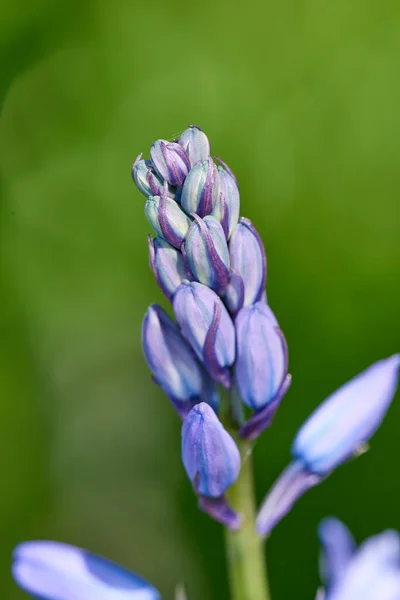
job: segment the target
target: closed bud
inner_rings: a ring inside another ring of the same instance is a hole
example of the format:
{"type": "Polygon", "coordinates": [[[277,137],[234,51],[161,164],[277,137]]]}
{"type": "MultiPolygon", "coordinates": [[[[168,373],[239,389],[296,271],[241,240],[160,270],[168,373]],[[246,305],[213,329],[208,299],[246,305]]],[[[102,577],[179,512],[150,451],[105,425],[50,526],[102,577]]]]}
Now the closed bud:
{"type": "MultiPolygon", "coordinates": [[[[148,160],[141,160],[142,153],[140,154],[135,161],[132,167],[132,177],[139,191],[147,197],[161,194],[163,190],[164,184],[163,180],[158,176],[154,169],[154,166],[152,162],[148,160]]],[[[168,189],[168,196],[175,199],[176,192],[173,187],[169,186],[168,189]]]]}
{"type": "Polygon", "coordinates": [[[236,444],[231,436],[224,428],[211,407],[204,403],[200,403],[193,408],[184,421],[182,428],[182,459],[187,474],[192,483],[197,494],[213,498],[218,498],[235,482],[238,477],[240,469],[240,455],[236,444]]]}
{"type": "Polygon", "coordinates": [[[210,146],[208,138],[200,128],[194,125],[192,125],[182,133],[178,141],[185,151],[189,159],[192,166],[203,160],[207,160],[210,154],[210,146]]]}
{"type": "Polygon", "coordinates": [[[202,219],[193,213],[195,219],[190,228],[185,241],[185,250],[190,269],[193,275],[198,281],[211,288],[219,295],[223,295],[228,284],[229,272],[229,253],[223,228],[216,218],[211,216],[207,216],[202,219]]]}
{"type": "Polygon", "coordinates": [[[212,377],[226,387],[230,386],[231,381],[229,367],[233,364],[235,357],[235,333],[232,321],[226,309],[214,291],[200,283],[185,280],[176,291],[173,298],[173,309],[178,323],[182,331],[183,336],[187,339],[197,356],[204,364],[212,377]]]}
{"type": "Polygon", "coordinates": [[[181,145],[174,142],[170,143],[164,140],[158,140],[151,145],[150,153],[152,161],[160,177],[168,182],[171,186],[181,186],[183,183],[190,169],[190,163],[189,159],[181,145]]]}
{"type": "Polygon", "coordinates": [[[189,230],[191,223],[190,218],[186,215],[175,201],[168,197],[163,192],[162,196],[155,196],[148,198],[145,204],[145,214],[150,224],[156,233],[174,247],[178,249],[180,248],[189,230]]]}
{"type": "Polygon", "coordinates": [[[343,386],[325,400],[314,412],[298,431],[292,446],[293,461],[280,476],[262,505],[257,520],[257,529],[260,535],[266,535],[283,516],[287,514],[297,499],[307,490],[321,481],[343,462],[358,452],[360,448],[367,443],[380,425],[390,405],[396,391],[400,361],[400,355],[398,354],[387,359],[377,362],[343,386]]]}
{"type": "Polygon", "coordinates": [[[234,178],[230,173],[220,166],[218,166],[218,171],[220,187],[220,196],[214,207],[212,214],[221,222],[226,218],[227,222],[227,238],[230,239],[231,235],[239,220],[240,208],[240,199],[238,186],[234,178]]]}
{"type": "Polygon", "coordinates": [[[238,314],[235,321],[237,354],[235,364],[235,380],[240,396],[244,403],[255,411],[259,411],[269,404],[274,401],[287,375],[288,362],[287,347],[283,334],[277,325],[277,321],[270,308],[263,302],[258,302],[252,306],[242,308],[238,314]]]}
{"type": "Polygon", "coordinates": [[[266,279],[266,257],[264,247],[261,238],[250,220],[242,217],[234,229],[229,244],[230,261],[231,269],[235,272],[235,277],[232,283],[232,287],[228,285],[225,299],[228,307],[232,313],[236,313],[241,307],[237,303],[240,298],[238,294],[238,275],[242,279],[243,285],[243,305],[246,306],[253,304],[262,298],[264,291],[266,279]]]}
{"type": "Polygon", "coordinates": [[[150,235],[148,239],[149,249],[150,265],[155,276],[157,282],[166,297],[170,300],[177,288],[186,277],[184,262],[182,255],[179,251],[167,243],[166,241],[159,237],[153,239],[150,235]]]}
{"type": "Polygon", "coordinates": [[[212,211],[219,198],[219,178],[217,169],[211,158],[200,162],[193,166],[188,175],[183,186],[180,201],[183,208],[188,214],[195,213],[202,217],[211,214],[212,211]]]}
{"type": "Polygon", "coordinates": [[[204,369],[202,365],[198,362],[186,341],[182,336],[178,328],[161,307],[151,304],[144,318],[142,329],[142,345],[145,358],[155,380],[159,384],[170,399],[180,414],[184,415],[191,407],[193,403],[204,401],[208,402],[218,409],[218,392],[214,383],[204,369]]]}

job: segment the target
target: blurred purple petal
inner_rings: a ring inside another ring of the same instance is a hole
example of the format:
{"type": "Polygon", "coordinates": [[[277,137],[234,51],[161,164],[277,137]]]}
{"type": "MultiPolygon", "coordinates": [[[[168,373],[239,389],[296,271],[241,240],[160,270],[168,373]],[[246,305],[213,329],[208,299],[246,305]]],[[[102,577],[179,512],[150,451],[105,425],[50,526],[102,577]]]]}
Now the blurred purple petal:
{"type": "Polygon", "coordinates": [[[44,600],[159,600],[160,596],[156,589],[141,578],[124,568],[108,560],[82,549],[72,546],[55,542],[38,541],[24,543],[18,546],[14,552],[13,559],[13,575],[17,583],[27,592],[44,600]]]}

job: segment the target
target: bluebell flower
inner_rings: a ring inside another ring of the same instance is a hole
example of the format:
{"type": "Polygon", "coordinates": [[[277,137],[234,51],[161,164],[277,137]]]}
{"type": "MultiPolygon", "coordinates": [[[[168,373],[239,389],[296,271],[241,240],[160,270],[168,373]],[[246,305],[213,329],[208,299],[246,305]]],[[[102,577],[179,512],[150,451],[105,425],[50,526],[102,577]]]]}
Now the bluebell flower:
{"type": "Polygon", "coordinates": [[[240,518],[227,504],[223,494],[238,478],[241,463],[239,450],[231,435],[227,432],[211,407],[205,403],[200,403],[193,408],[184,420],[182,428],[182,459],[187,474],[193,485],[195,491],[201,499],[200,507],[207,511],[216,519],[224,523],[233,529],[237,528],[240,523],[240,518]]]}
{"type": "Polygon", "coordinates": [[[208,160],[204,160],[196,164],[191,169],[184,182],[180,199],[182,207],[188,214],[195,213],[202,217],[211,214],[215,205],[219,199],[219,178],[217,169],[210,157],[208,160]]]}
{"type": "Polygon", "coordinates": [[[185,280],[177,289],[173,298],[173,308],[175,316],[183,335],[189,343],[197,356],[203,363],[212,377],[226,387],[230,387],[231,379],[229,368],[235,360],[235,333],[232,321],[224,305],[214,291],[202,284],[185,280]]]}
{"type": "Polygon", "coordinates": [[[144,356],[156,382],[160,385],[180,415],[184,417],[196,402],[207,401],[217,410],[219,402],[219,394],[214,382],[197,359],[176,325],[161,307],[156,305],[151,305],[145,315],[142,328],[142,344],[144,356]]]}
{"type": "Polygon", "coordinates": [[[182,146],[174,142],[171,143],[165,140],[158,140],[152,144],[150,151],[151,159],[157,172],[161,178],[166,181],[171,185],[176,187],[182,185],[191,167],[189,159],[182,146]]]}
{"type": "Polygon", "coordinates": [[[230,239],[231,235],[239,220],[240,208],[240,198],[239,191],[235,177],[225,169],[220,166],[217,169],[219,177],[220,200],[216,202],[212,213],[221,223],[224,218],[224,211],[227,211],[226,217],[227,221],[227,238],[230,239]]]}
{"type": "Polygon", "coordinates": [[[150,196],[145,204],[145,214],[150,224],[158,236],[164,239],[175,248],[180,249],[183,242],[189,230],[191,224],[191,220],[174,200],[167,196],[165,187],[162,196],[150,196]]]}
{"type": "Polygon", "coordinates": [[[191,226],[184,242],[184,250],[190,270],[196,280],[211,288],[219,295],[223,295],[228,284],[229,272],[229,252],[224,232],[222,226],[216,218],[212,216],[207,216],[202,219],[193,213],[194,221],[191,226]]]}
{"type": "Polygon", "coordinates": [[[204,160],[207,160],[210,155],[210,146],[208,138],[200,128],[195,125],[190,125],[181,135],[178,140],[178,142],[184,149],[189,159],[192,166],[204,160]]]}
{"type": "Polygon", "coordinates": [[[327,586],[325,592],[320,591],[317,598],[327,600],[400,600],[400,538],[397,532],[389,530],[368,539],[357,549],[351,534],[341,522],[333,518],[327,518],[320,524],[319,533],[323,548],[321,576],[327,586]]]}
{"type": "Polygon", "coordinates": [[[282,399],[290,384],[290,376],[288,376],[288,352],[285,338],[271,309],[264,301],[260,301],[251,306],[244,307],[240,310],[235,320],[236,342],[236,359],[234,367],[235,382],[242,401],[256,413],[251,418],[241,429],[241,436],[250,439],[256,438],[264,429],[270,425],[282,399]]]}
{"type": "Polygon", "coordinates": [[[293,461],[282,474],[273,487],[263,504],[257,518],[257,529],[260,535],[266,535],[284,515],[288,513],[294,503],[306,490],[320,482],[338,466],[357,452],[372,436],[380,425],[390,405],[396,391],[400,361],[400,355],[396,354],[389,358],[377,362],[343,386],[324,401],[314,412],[299,430],[292,445],[293,461]]]}
{"type": "Polygon", "coordinates": [[[18,585],[31,595],[42,600],[160,600],[160,594],[155,588],[140,577],[126,569],[108,560],[83,549],[62,543],[47,541],[33,541],[20,544],[15,550],[13,556],[13,576],[18,585]]]}
{"type": "Polygon", "coordinates": [[[149,235],[148,242],[150,266],[158,284],[165,295],[170,300],[183,279],[187,278],[184,261],[181,253],[160,237],[153,238],[149,235]]]}
{"type": "Polygon", "coordinates": [[[229,284],[225,297],[225,301],[229,309],[233,313],[237,313],[242,306],[248,306],[253,304],[262,299],[265,287],[266,279],[266,257],[264,247],[261,239],[257,231],[250,220],[242,217],[239,222],[233,230],[229,243],[230,265],[235,275],[233,290],[229,284]],[[238,293],[238,289],[242,289],[242,294],[238,293]]]}
{"type": "MultiPolygon", "coordinates": [[[[158,176],[152,162],[148,160],[141,160],[142,154],[139,154],[132,166],[132,177],[139,191],[147,197],[152,196],[161,195],[164,187],[164,180],[158,176]]],[[[176,188],[168,185],[168,196],[174,199],[176,198],[176,188]]]]}

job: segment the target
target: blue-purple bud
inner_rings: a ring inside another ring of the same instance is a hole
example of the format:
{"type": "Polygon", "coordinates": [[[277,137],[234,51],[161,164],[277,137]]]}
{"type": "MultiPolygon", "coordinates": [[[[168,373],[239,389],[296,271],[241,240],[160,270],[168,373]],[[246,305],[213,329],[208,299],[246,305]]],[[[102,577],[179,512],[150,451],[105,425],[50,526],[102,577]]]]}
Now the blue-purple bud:
{"type": "MultiPolygon", "coordinates": [[[[159,195],[163,192],[164,182],[157,174],[151,161],[147,160],[141,160],[142,153],[140,154],[135,161],[132,167],[132,176],[135,183],[140,192],[144,194],[146,197],[159,195]]],[[[172,186],[168,186],[168,196],[175,199],[176,191],[172,186]]]]}
{"type": "Polygon", "coordinates": [[[207,401],[217,410],[219,399],[215,384],[195,357],[191,349],[181,334],[178,328],[161,307],[156,305],[151,305],[144,318],[142,329],[142,345],[145,358],[155,380],[163,389],[181,415],[190,410],[192,403],[203,401],[207,401]]]}
{"type": "Polygon", "coordinates": [[[219,198],[219,178],[217,169],[210,157],[209,159],[200,162],[193,166],[186,178],[182,190],[180,201],[183,208],[188,214],[195,213],[202,217],[211,214],[215,205],[219,198]]]}
{"type": "Polygon", "coordinates": [[[229,272],[229,252],[223,228],[216,218],[211,216],[207,216],[202,219],[193,213],[194,220],[190,228],[185,241],[185,251],[190,269],[195,279],[201,283],[211,288],[219,295],[223,295],[228,284],[229,272]]]}
{"type": "Polygon", "coordinates": [[[218,498],[236,481],[240,470],[240,456],[239,451],[233,439],[223,426],[210,406],[205,403],[200,403],[193,408],[184,421],[182,428],[182,458],[186,472],[194,487],[197,494],[213,498],[218,498]]]}
{"type": "Polygon", "coordinates": [[[156,600],[161,598],[157,590],[143,579],[119,565],[86,550],[69,545],[50,541],[32,541],[20,544],[14,551],[12,572],[15,580],[20,587],[33,596],[42,600],[156,600]]]}
{"type": "Polygon", "coordinates": [[[189,159],[181,145],[174,142],[171,143],[165,140],[158,140],[152,144],[150,152],[152,161],[160,177],[168,182],[171,186],[181,186],[183,183],[190,169],[190,163],[189,159]]]}
{"type": "Polygon", "coordinates": [[[189,159],[192,166],[203,160],[207,160],[210,154],[210,146],[208,138],[200,128],[194,125],[192,125],[182,133],[178,141],[185,151],[189,159]]]}
{"type": "Polygon", "coordinates": [[[257,529],[260,535],[266,535],[282,517],[288,513],[294,503],[306,490],[320,482],[338,466],[358,451],[372,436],[380,425],[391,403],[396,391],[400,361],[400,355],[398,354],[387,359],[376,362],[366,370],[347,383],[326,399],[314,412],[300,429],[296,436],[292,446],[292,455],[294,460],[280,476],[261,507],[257,520],[257,529]]]}
{"type": "Polygon", "coordinates": [[[171,245],[179,250],[189,230],[191,223],[190,218],[186,215],[175,201],[168,197],[163,192],[162,196],[155,196],[149,197],[145,204],[145,213],[147,218],[157,235],[163,238],[171,245]]]}
{"type": "Polygon", "coordinates": [[[186,277],[184,262],[182,255],[179,251],[170,245],[160,237],[153,238],[149,235],[148,241],[150,265],[158,284],[165,295],[170,300],[177,288],[186,277]]]}
{"type": "Polygon", "coordinates": [[[236,341],[235,381],[240,395],[244,403],[255,411],[259,411],[274,400],[286,377],[288,369],[288,357],[287,346],[284,335],[277,325],[277,321],[270,308],[263,302],[258,302],[251,306],[242,308],[235,319],[236,341]]]}
{"type": "Polygon", "coordinates": [[[375,363],[340,388],[325,400],[312,414],[299,430],[293,443],[292,450],[293,457],[303,462],[313,472],[322,475],[327,475],[337,466],[356,452],[358,448],[367,442],[372,436],[380,425],[393,399],[397,385],[400,362],[400,353],[389,358],[375,363]]]}
{"type": "Polygon", "coordinates": [[[220,298],[214,292],[203,284],[186,280],[179,287],[176,291],[173,298],[173,307],[174,313],[183,335],[187,340],[212,377],[226,387],[230,387],[231,379],[229,369],[235,359],[235,333],[232,321],[220,298]]]}
{"type": "Polygon", "coordinates": [[[223,222],[224,216],[227,220],[227,227],[228,233],[227,238],[230,239],[231,235],[239,220],[240,208],[240,198],[238,186],[235,180],[230,173],[220,166],[217,167],[220,186],[220,195],[219,199],[216,203],[212,213],[220,222],[223,222]],[[227,213],[226,218],[225,215],[225,210],[227,213]]]}
{"type": "MultiPolygon", "coordinates": [[[[244,291],[243,300],[243,306],[251,305],[261,299],[264,291],[266,280],[266,257],[264,247],[261,238],[250,220],[242,217],[234,229],[229,244],[230,260],[231,268],[235,273],[235,277],[240,276],[243,282],[244,291]]],[[[238,303],[237,281],[233,281],[234,286],[228,285],[225,299],[228,307],[232,313],[236,313],[241,307],[238,303]]]]}

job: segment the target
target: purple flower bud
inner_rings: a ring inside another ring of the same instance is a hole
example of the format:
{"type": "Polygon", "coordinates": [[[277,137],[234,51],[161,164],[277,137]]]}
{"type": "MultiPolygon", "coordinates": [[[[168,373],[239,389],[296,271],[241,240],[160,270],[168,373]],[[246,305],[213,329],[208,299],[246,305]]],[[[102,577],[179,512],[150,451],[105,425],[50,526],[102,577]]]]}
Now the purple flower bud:
{"type": "Polygon", "coordinates": [[[204,363],[208,371],[212,377],[226,387],[230,386],[231,380],[229,370],[235,359],[235,333],[233,323],[219,297],[209,288],[202,284],[185,280],[176,291],[173,300],[173,309],[183,335],[187,340],[200,360],[204,363]]]}
{"type": "Polygon", "coordinates": [[[149,235],[148,240],[150,263],[151,268],[158,284],[165,295],[170,300],[177,288],[186,277],[184,261],[181,253],[166,242],[161,238],[157,237],[153,239],[149,235]]]}
{"type": "MultiPolygon", "coordinates": [[[[242,217],[234,229],[229,243],[229,247],[231,266],[235,273],[241,277],[244,285],[244,293],[243,304],[246,306],[253,304],[262,298],[265,286],[266,278],[266,257],[264,248],[260,237],[250,220],[242,217]]],[[[232,313],[236,312],[242,307],[237,304],[238,301],[237,284],[234,280],[234,287],[228,286],[225,298],[227,306],[232,313]]]]}
{"type": "Polygon", "coordinates": [[[196,493],[207,497],[218,498],[236,481],[240,470],[240,454],[235,442],[219,420],[210,406],[205,403],[200,403],[193,408],[184,421],[182,428],[182,458],[186,472],[195,489],[196,493]]]}
{"type": "MultiPolygon", "coordinates": [[[[132,167],[132,176],[135,183],[140,192],[143,193],[146,197],[151,196],[159,195],[163,192],[164,182],[157,174],[154,169],[154,166],[150,160],[141,160],[142,153],[140,154],[135,161],[132,167]]],[[[176,191],[172,186],[168,186],[168,197],[175,199],[176,191]]]]}
{"type": "Polygon", "coordinates": [[[227,238],[230,239],[231,235],[239,220],[240,208],[240,199],[238,186],[234,178],[223,168],[219,166],[217,170],[218,170],[220,186],[220,196],[214,207],[212,214],[221,222],[223,221],[225,209],[227,211],[227,223],[228,233],[227,238]],[[224,203],[220,199],[224,199],[226,204],[226,208],[224,207],[224,203]]]}
{"type": "Polygon", "coordinates": [[[13,553],[13,576],[18,585],[28,593],[42,600],[86,600],[90,599],[115,600],[160,600],[160,596],[157,590],[144,580],[126,569],[104,558],[82,549],[62,543],[47,541],[33,541],[20,544],[13,553]]]}
{"type": "Polygon", "coordinates": [[[213,216],[206,216],[204,220],[193,213],[195,219],[190,228],[185,241],[185,250],[191,272],[198,281],[211,288],[219,295],[223,295],[228,284],[229,270],[229,254],[225,236],[222,226],[213,216]]]}
{"type": "Polygon", "coordinates": [[[323,521],[319,528],[319,533],[325,552],[323,559],[323,579],[328,579],[328,586],[326,592],[322,597],[328,600],[398,600],[400,596],[400,535],[391,529],[365,540],[357,549],[353,539],[347,528],[337,519],[330,518],[323,521]]]}
{"type": "Polygon", "coordinates": [[[183,208],[188,214],[195,213],[202,217],[210,214],[219,198],[219,178],[217,169],[210,157],[209,159],[200,162],[193,166],[188,175],[183,186],[180,200],[183,208]]]}
{"type": "Polygon", "coordinates": [[[273,402],[286,377],[288,368],[288,357],[286,341],[282,332],[277,326],[277,321],[270,308],[263,302],[258,302],[251,306],[242,308],[235,319],[236,341],[237,349],[235,367],[235,380],[240,396],[244,403],[255,411],[259,411],[268,404],[273,402]]]}
{"type": "Polygon", "coordinates": [[[150,224],[158,235],[166,240],[170,244],[179,250],[189,230],[191,224],[191,220],[182,210],[177,203],[166,195],[164,190],[163,195],[150,197],[146,202],[145,207],[145,214],[150,224]]]}
{"type": "Polygon", "coordinates": [[[181,145],[173,142],[171,143],[165,140],[158,140],[151,145],[150,153],[152,161],[160,177],[173,186],[181,186],[183,183],[190,169],[190,163],[189,159],[181,145]]]}
{"type": "Polygon", "coordinates": [[[400,355],[398,354],[387,359],[376,362],[366,370],[347,383],[325,400],[314,412],[300,429],[295,438],[292,448],[293,462],[277,480],[262,506],[257,519],[257,529],[260,535],[266,535],[282,517],[288,513],[294,503],[306,490],[320,482],[345,460],[357,453],[358,449],[370,439],[380,425],[390,405],[396,391],[400,361],[400,355]]]}
{"type": "Polygon", "coordinates": [[[142,329],[142,343],[145,359],[156,381],[163,389],[181,415],[185,414],[191,407],[193,403],[204,401],[208,402],[217,410],[219,399],[218,392],[215,384],[195,357],[191,349],[181,334],[178,328],[161,307],[156,305],[151,305],[144,318],[142,329]]]}
{"type": "Polygon", "coordinates": [[[194,125],[192,125],[182,133],[178,141],[178,143],[182,146],[190,160],[191,166],[193,166],[199,162],[205,160],[207,160],[210,154],[210,146],[208,138],[200,128],[194,125]]]}

